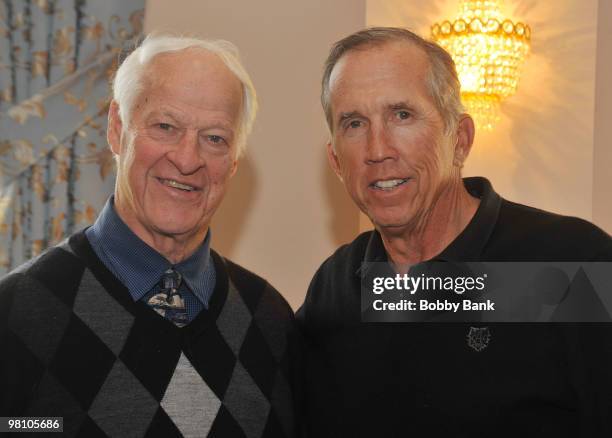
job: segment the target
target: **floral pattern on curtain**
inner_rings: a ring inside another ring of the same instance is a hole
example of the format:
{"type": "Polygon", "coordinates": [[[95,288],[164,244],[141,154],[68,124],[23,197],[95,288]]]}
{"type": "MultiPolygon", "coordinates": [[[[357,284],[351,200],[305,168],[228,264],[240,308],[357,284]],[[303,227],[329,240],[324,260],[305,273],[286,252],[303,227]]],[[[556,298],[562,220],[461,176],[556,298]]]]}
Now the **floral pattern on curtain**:
{"type": "Polygon", "coordinates": [[[142,31],[144,0],[0,0],[0,276],[59,241],[69,234],[91,223],[114,188],[114,161],[106,141],[106,115],[108,107],[109,82],[122,49],[128,42],[139,37],[142,31]]]}

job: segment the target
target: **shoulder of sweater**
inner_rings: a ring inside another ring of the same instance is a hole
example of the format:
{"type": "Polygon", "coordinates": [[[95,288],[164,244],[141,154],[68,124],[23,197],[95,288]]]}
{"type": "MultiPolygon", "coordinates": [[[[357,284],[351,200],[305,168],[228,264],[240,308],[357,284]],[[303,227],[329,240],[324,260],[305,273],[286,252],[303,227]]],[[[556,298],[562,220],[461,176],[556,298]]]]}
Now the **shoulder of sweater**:
{"type": "Polygon", "coordinates": [[[65,241],[55,246],[48,248],[39,255],[33,258],[14,269],[3,277],[0,281],[0,289],[4,289],[5,285],[10,284],[14,286],[19,283],[19,279],[30,278],[38,281],[44,284],[51,282],[57,279],[73,275],[79,276],[82,272],[85,266],[83,261],[76,255],[72,251],[65,241]]]}
{"type": "Polygon", "coordinates": [[[24,299],[29,303],[28,307],[32,312],[36,308],[49,303],[46,294],[50,293],[66,305],[70,307],[85,268],[83,261],[77,256],[63,243],[46,250],[41,254],[13,270],[0,280],[0,303],[1,311],[0,319],[9,314],[12,305],[19,294],[25,294],[24,299]]]}
{"type": "Polygon", "coordinates": [[[222,256],[215,251],[211,250],[215,255],[224,261],[224,265],[230,282],[245,299],[246,304],[251,305],[254,312],[257,307],[263,303],[271,308],[281,316],[286,315],[293,319],[293,311],[286,300],[279,291],[270,284],[267,280],[227,258],[222,256]]]}

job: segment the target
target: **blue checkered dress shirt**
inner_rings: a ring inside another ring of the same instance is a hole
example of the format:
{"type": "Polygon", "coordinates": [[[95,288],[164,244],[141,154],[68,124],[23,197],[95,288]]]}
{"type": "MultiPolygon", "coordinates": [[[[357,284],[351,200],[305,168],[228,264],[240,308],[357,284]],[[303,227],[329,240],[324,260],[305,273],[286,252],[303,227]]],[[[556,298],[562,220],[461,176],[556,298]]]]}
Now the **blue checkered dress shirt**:
{"type": "Polygon", "coordinates": [[[174,266],[164,257],[136,236],[117,214],[114,208],[114,197],[111,195],[93,226],[86,230],[86,235],[94,251],[107,268],[125,285],[134,301],[146,301],[146,295],[159,289],[158,283],[166,269],[173,268],[180,272],[183,278],[179,291],[185,302],[189,323],[193,320],[203,308],[207,308],[216,283],[215,268],[210,252],[210,229],[204,241],[192,255],[174,266]]]}

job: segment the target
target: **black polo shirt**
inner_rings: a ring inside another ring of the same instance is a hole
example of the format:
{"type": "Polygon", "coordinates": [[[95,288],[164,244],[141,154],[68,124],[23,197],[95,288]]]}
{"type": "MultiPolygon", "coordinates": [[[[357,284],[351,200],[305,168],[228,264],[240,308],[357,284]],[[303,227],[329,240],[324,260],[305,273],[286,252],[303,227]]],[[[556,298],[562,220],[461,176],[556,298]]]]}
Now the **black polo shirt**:
{"type": "MultiPolygon", "coordinates": [[[[386,261],[387,257],[379,233],[375,231],[362,234],[350,244],[339,248],[320,268],[313,278],[304,304],[297,314],[306,339],[305,384],[306,423],[312,437],[369,436],[383,437],[426,436],[473,437],[537,436],[541,437],[612,436],[609,417],[612,411],[612,327],[600,324],[540,324],[394,323],[360,323],[360,271],[362,262],[386,261]],[[483,329],[487,337],[480,351],[470,344],[470,331],[483,329]]],[[[502,199],[485,178],[468,178],[463,181],[470,194],[481,199],[477,212],[463,232],[435,259],[453,261],[612,261],[612,239],[603,231],[584,220],[549,213],[502,199]]]]}

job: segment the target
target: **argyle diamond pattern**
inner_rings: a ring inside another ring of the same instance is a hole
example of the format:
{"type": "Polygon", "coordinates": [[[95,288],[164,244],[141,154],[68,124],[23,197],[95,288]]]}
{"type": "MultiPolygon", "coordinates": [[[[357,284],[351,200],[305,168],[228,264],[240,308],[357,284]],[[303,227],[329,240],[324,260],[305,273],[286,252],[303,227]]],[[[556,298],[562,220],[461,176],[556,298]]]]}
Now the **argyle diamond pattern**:
{"type": "Polygon", "coordinates": [[[133,302],[124,286],[98,260],[82,233],[67,243],[55,248],[0,281],[0,348],[11,353],[0,357],[0,370],[13,378],[0,383],[0,415],[64,416],[64,436],[208,437],[294,437],[293,396],[287,367],[288,341],[292,325],[291,311],[277,292],[261,279],[213,253],[218,274],[217,286],[207,309],[186,327],[180,328],[155,314],[143,303],[133,302]]]}

